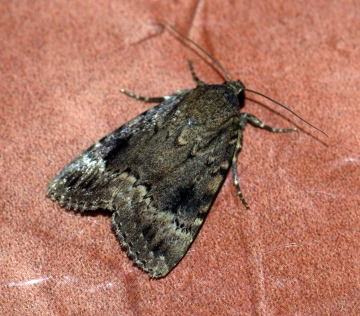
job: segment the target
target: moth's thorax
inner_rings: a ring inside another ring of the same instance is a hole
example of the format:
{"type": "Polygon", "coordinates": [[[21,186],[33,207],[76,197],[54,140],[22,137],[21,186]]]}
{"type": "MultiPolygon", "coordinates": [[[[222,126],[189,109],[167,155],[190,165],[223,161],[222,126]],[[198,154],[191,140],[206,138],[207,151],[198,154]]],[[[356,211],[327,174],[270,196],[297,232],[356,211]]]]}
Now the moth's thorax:
{"type": "Polygon", "coordinates": [[[243,85],[239,82],[227,82],[220,85],[205,85],[196,87],[187,97],[182,103],[181,107],[192,122],[202,125],[210,125],[216,128],[222,125],[233,118],[239,116],[239,111],[242,106],[239,99],[238,95],[242,93],[242,89],[243,85]]]}

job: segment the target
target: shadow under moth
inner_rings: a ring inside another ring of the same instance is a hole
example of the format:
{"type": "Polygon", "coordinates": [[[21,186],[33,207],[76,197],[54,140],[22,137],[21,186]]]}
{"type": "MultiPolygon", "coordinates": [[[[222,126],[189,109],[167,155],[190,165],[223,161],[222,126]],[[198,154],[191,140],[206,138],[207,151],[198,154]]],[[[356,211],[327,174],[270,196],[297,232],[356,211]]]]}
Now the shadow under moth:
{"type": "Polygon", "coordinates": [[[218,62],[198,45],[168,25],[174,31],[197,47],[217,65],[227,78],[226,83],[215,85],[208,85],[197,77],[189,60],[191,73],[197,85],[194,89],[180,90],[172,95],[156,98],[141,97],[124,90],[120,90],[127,95],[146,102],[161,102],[158,105],[141,114],[101,139],[85,151],[60,172],[50,183],[46,195],[68,209],[84,211],[106,210],[112,213],[112,226],[122,245],[127,251],[130,258],[153,278],[164,277],[174,268],[185,254],[196,236],[226,175],[232,166],[234,185],[243,204],[248,207],[239,187],[236,163],[238,154],[242,147],[243,131],[248,122],[258,127],[277,133],[290,132],[297,129],[278,129],[267,126],[254,116],[240,111],[244,103],[245,91],[256,93],[284,107],[277,102],[255,91],[247,89],[241,81],[233,81],[218,62]]]}

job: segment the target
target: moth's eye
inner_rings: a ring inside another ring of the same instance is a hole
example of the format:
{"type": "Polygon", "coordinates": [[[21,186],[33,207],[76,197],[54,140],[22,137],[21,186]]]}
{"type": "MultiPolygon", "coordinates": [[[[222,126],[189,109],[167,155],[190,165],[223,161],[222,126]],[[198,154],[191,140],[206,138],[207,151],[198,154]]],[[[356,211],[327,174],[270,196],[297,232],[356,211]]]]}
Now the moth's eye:
{"type": "Polygon", "coordinates": [[[245,98],[245,94],[244,90],[241,90],[239,94],[238,92],[237,98],[238,96],[239,103],[241,106],[244,102],[245,98]]]}

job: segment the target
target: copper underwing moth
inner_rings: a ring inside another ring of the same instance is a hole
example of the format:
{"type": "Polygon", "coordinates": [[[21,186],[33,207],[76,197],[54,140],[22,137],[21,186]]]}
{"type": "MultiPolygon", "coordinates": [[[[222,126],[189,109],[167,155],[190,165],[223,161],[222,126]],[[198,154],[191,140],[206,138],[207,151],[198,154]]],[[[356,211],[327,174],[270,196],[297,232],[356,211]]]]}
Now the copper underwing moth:
{"type": "Polygon", "coordinates": [[[190,69],[197,86],[192,89],[179,90],[172,95],[156,98],[142,97],[121,89],[124,94],[146,102],[156,102],[161,103],[141,114],[101,139],[76,158],[53,179],[47,188],[47,196],[68,209],[87,211],[106,210],[112,213],[112,226],[122,245],[127,251],[130,258],[153,278],[164,277],[174,268],[186,253],[197,234],[223,181],[231,168],[237,193],[245,207],[248,207],[239,187],[237,172],[237,158],[242,146],[244,128],[248,123],[275,133],[295,132],[296,128],[280,129],[267,126],[254,116],[240,111],[244,105],[245,91],[258,94],[284,107],[279,103],[255,91],[246,88],[239,80],[233,81],[220,64],[199,46],[169,25],[167,26],[194,45],[214,62],[224,74],[227,80],[224,84],[209,85],[198,78],[189,60],[190,69]]]}

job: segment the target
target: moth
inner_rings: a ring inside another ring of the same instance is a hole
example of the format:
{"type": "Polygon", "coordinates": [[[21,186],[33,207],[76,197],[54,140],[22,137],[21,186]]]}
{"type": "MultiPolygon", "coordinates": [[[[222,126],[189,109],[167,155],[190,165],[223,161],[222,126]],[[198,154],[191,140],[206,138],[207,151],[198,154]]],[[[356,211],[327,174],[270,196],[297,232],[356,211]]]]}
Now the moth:
{"type": "Polygon", "coordinates": [[[256,93],[275,102],[279,103],[255,91],[246,88],[241,81],[233,81],[218,62],[198,45],[170,26],[169,27],[197,47],[219,67],[227,79],[224,84],[209,85],[198,78],[189,60],[190,69],[197,86],[193,89],[180,90],[171,95],[157,98],[149,98],[136,95],[124,90],[120,90],[126,95],[147,102],[160,102],[160,104],[141,114],[101,139],[76,158],[53,179],[47,188],[47,196],[68,209],[87,211],[106,210],[112,213],[112,226],[122,245],[127,251],[130,258],[153,278],[164,277],[175,267],[185,254],[196,236],[230,168],[232,167],[234,182],[239,197],[244,205],[248,207],[239,187],[237,172],[237,157],[242,147],[244,126],[248,123],[275,133],[295,132],[296,128],[279,129],[268,126],[251,114],[240,112],[244,104],[245,91],[256,93]]]}

